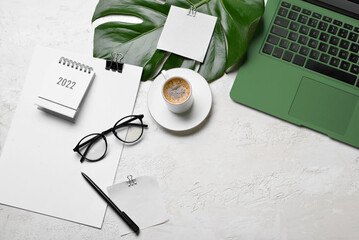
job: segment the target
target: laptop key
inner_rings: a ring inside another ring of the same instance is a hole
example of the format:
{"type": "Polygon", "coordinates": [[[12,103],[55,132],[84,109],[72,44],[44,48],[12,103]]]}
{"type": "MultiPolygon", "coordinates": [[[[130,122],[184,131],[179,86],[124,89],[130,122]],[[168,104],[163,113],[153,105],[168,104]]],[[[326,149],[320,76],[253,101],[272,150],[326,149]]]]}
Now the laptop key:
{"type": "Polygon", "coordinates": [[[340,68],[344,70],[348,70],[350,66],[350,63],[345,61],[342,61],[340,65],[340,68]]]}
{"type": "Polygon", "coordinates": [[[277,16],[275,19],[274,24],[287,28],[285,27],[288,27],[289,23],[289,20],[287,19],[285,19],[281,17],[277,16]]]}
{"type": "Polygon", "coordinates": [[[328,48],[328,45],[324,43],[320,43],[318,49],[319,51],[326,52],[328,48]]]}
{"type": "Polygon", "coordinates": [[[310,39],[308,45],[308,46],[312,48],[316,48],[318,44],[318,41],[313,39],[310,39]]]}
{"type": "Polygon", "coordinates": [[[283,49],[276,47],[275,48],[273,52],[272,56],[279,58],[281,58],[281,57],[283,53],[283,49]]]}
{"type": "Polygon", "coordinates": [[[320,35],[319,39],[324,42],[327,42],[329,38],[329,34],[322,32],[320,35]]]}
{"type": "Polygon", "coordinates": [[[348,56],[349,53],[348,52],[344,50],[340,50],[338,57],[343,59],[346,60],[348,56]]]}
{"type": "Polygon", "coordinates": [[[287,16],[288,10],[288,9],[281,7],[280,8],[278,12],[278,15],[285,17],[287,16]]]}
{"type": "Polygon", "coordinates": [[[299,53],[302,55],[307,56],[309,53],[310,49],[304,46],[303,45],[300,49],[299,53]]]}
{"type": "Polygon", "coordinates": [[[305,45],[306,45],[307,41],[308,41],[308,37],[306,37],[302,35],[301,35],[298,40],[299,43],[305,45]]]}
{"type": "Polygon", "coordinates": [[[351,69],[350,70],[351,73],[355,74],[359,74],[359,66],[357,65],[352,65],[351,69]]]}
{"type": "Polygon", "coordinates": [[[290,48],[289,49],[294,52],[297,52],[299,48],[299,44],[295,43],[291,43],[290,48]]]}
{"type": "Polygon", "coordinates": [[[334,24],[338,26],[342,26],[343,23],[341,21],[335,20],[334,19],[333,24],[334,24]]]}
{"type": "Polygon", "coordinates": [[[359,27],[355,27],[354,30],[356,33],[359,33],[359,27]]]}
{"type": "Polygon", "coordinates": [[[332,22],[332,18],[325,16],[324,15],[323,20],[329,23],[331,23],[332,22]]]}
{"type": "Polygon", "coordinates": [[[283,1],[281,4],[281,6],[288,8],[290,8],[291,4],[287,2],[283,1]]]}
{"type": "Polygon", "coordinates": [[[296,41],[298,37],[298,34],[294,32],[290,32],[288,38],[289,40],[296,41]]]}
{"type": "Polygon", "coordinates": [[[340,60],[338,58],[332,57],[330,61],[330,65],[335,66],[333,67],[338,67],[339,65],[340,60]]]}
{"type": "Polygon", "coordinates": [[[328,51],[329,54],[335,56],[336,56],[339,50],[337,47],[331,46],[330,47],[328,51]]]}
{"type": "Polygon", "coordinates": [[[357,53],[358,53],[359,49],[359,45],[354,43],[352,43],[349,50],[352,52],[357,53]]]}
{"type": "Polygon", "coordinates": [[[272,56],[279,58],[281,58],[283,51],[283,49],[276,47],[275,48],[273,52],[272,56]]]}
{"type": "Polygon", "coordinates": [[[300,14],[298,19],[298,23],[299,22],[303,24],[306,24],[308,19],[308,16],[300,14]]]}
{"type": "Polygon", "coordinates": [[[314,59],[318,59],[320,54],[319,52],[315,50],[311,50],[310,55],[310,57],[314,59]]]}
{"type": "Polygon", "coordinates": [[[311,27],[316,28],[318,23],[318,20],[313,18],[310,18],[308,22],[308,25],[311,27]]]}
{"type": "Polygon", "coordinates": [[[291,22],[290,26],[289,27],[290,30],[297,31],[300,25],[301,24],[299,24],[295,22],[291,22]]]}
{"type": "Polygon", "coordinates": [[[337,31],[338,31],[338,27],[333,25],[330,25],[328,29],[328,33],[335,35],[336,35],[337,31]]]}
{"type": "Polygon", "coordinates": [[[353,32],[352,31],[349,35],[348,39],[351,41],[356,42],[358,39],[358,34],[357,34],[353,32]]]}
{"type": "Polygon", "coordinates": [[[288,18],[292,20],[296,20],[298,16],[298,13],[293,11],[290,11],[288,15],[288,18]]]}
{"type": "Polygon", "coordinates": [[[337,46],[340,40],[339,38],[335,36],[331,36],[329,43],[332,45],[333,45],[337,46]]]}
{"type": "Polygon", "coordinates": [[[330,56],[326,54],[322,53],[319,60],[324,63],[328,63],[330,58],[330,56]]]}
{"type": "Polygon", "coordinates": [[[299,30],[300,33],[307,35],[309,31],[309,27],[302,25],[299,30]]]}
{"type": "Polygon", "coordinates": [[[349,45],[349,42],[343,39],[342,39],[339,46],[344,49],[348,49],[349,45]]]}
{"type": "Polygon", "coordinates": [[[279,46],[286,49],[288,48],[290,42],[289,41],[285,39],[281,39],[279,46]]]}
{"type": "Polygon", "coordinates": [[[283,55],[282,59],[288,62],[290,62],[291,61],[294,54],[293,53],[289,51],[285,51],[283,55]]]}
{"type": "Polygon", "coordinates": [[[264,51],[262,52],[270,55],[271,54],[273,49],[273,45],[272,45],[265,43],[262,51],[264,51]]]}
{"type": "Polygon", "coordinates": [[[328,26],[328,23],[323,22],[321,21],[318,26],[318,29],[324,31],[326,31],[328,26]]]}
{"type": "Polygon", "coordinates": [[[288,30],[285,29],[278,26],[272,26],[271,30],[270,32],[281,37],[287,38],[286,37],[288,33],[288,30]]]}
{"type": "Polygon", "coordinates": [[[313,38],[317,38],[319,35],[319,31],[314,29],[311,29],[309,35],[309,36],[313,38]]]}
{"type": "Polygon", "coordinates": [[[340,29],[338,33],[338,37],[339,36],[343,38],[346,38],[348,34],[348,31],[344,29],[340,29]]]}
{"type": "Polygon", "coordinates": [[[332,67],[326,64],[325,64],[308,59],[306,63],[305,68],[309,69],[321,74],[334,78],[338,80],[349,84],[354,85],[356,80],[356,76],[341,70],[332,67]]]}
{"type": "Polygon", "coordinates": [[[312,14],[311,13],[311,11],[307,9],[302,9],[302,13],[308,15],[312,14]]]}
{"type": "Polygon", "coordinates": [[[348,60],[353,63],[355,64],[355,62],[356,64],[359,58],[359,56],[355,54],[351,53],[349,56],[348,60]]]}
{"type": "Polygon", "coordinates": [[[267,38],[267,42],[272,44],[277,45],[280,39],[279,37],[269,34],[267,38]]]}
{"type": "Polygon", "coordinates": [[[314,18],[321,19],[322,15],[318,13],[314,12],[313,11],[312,15],[314,18]]]}
{"type": "Polygon", "coordinates": [[[293,63],[299,66],[304,66],[304,65],[306,58],[302,56],[296,54],[293,59],[292,63],[293,63]]]}
{"type": "Polygon", "coordinates": [[[345,28],[349,30],[352,30],[353,29],[353,25],[352,25],[345,23],[344,25],[344,29],[345,28]]]}
{"type": "Polygon", "coordinates": [[[293,5],[292,4],[292,9],[295,11],[299,12],[301,9],[299,6],[293,5]]]}

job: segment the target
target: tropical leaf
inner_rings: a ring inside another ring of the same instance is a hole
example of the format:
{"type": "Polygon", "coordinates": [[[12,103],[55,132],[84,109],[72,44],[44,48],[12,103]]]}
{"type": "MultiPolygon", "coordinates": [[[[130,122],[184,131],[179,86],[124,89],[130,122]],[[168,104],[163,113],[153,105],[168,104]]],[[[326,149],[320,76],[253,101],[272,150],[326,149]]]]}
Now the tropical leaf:
{"type": "Polygon", "coordinates": [[[194,69],[196,62],[192,60],[156,49],[158,40],[162,31],[165,22],[171,5],[190,9],[190,5],[197,6],[197,11],[218,17],[216,25],[204,62],[200,64],[198,71],[206,80],[210,82],[220,77],[231,67],[240,61],[247,49],[248,45],[258,21],[262,15],[264,10],[264,0],[168,0],[164,3],[154,0],[100,0],[95,10],[92,21],[111,15],[121,15],[134,16],[140,18],[143,22],[134,24],[122,22],[110,22],[99,25],[95,30],[93,55],[98,58],[111,59],[111,53],[114,51],[120,52],[125,55],[124,62],[144,67],[144,71],[142,76],[142,80],[147,80],[156,75],[160,70],[178,67],[182,67],[194,69]]]}

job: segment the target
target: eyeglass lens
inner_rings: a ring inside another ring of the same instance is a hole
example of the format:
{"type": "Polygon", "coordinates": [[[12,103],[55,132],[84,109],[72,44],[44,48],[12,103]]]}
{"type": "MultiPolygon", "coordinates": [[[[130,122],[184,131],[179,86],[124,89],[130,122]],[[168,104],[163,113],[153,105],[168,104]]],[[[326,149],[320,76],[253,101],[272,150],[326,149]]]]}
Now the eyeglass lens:
{"type": "Polygon", "coordinates": [[[83,146],[79,148],[79,153],[83,156],[88,160],[92,161],[96,161],[102,159],[106,153],[107,145],[106,141],[103,135],[99,134],[91,134],[82,139],[79,144],[80,146],[83,145],[83,146]]]}
{"type": "Polygon", "coordinates": [[[113,128],[114,133],[118,139],[119,138],[122,141],[128,143],[133,143],[137,141],[141,138],[143,131],[143,124],[141,119],[137,117],[131,116],[129,116],[124,118],[117,122],[113,128]],[[126,135],[127,132],[127,137],[126,135]]]}

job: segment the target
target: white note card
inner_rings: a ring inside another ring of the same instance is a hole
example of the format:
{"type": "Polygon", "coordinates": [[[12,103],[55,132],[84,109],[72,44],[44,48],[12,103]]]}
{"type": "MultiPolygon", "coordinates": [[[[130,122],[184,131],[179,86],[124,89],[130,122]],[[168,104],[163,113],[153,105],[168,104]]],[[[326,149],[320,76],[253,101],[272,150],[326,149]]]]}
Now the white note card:
{"type": "Polygon", "coordinates": [[[173,6],[171,6],[169,13],[162,32],[157,47],[158,49],[163,50],[177,54],[181,56],[196,60],[196,61],[203,62],[214,30],[217,19],[217,17],[212,16],[198,12],[194,14],[188,14],[190,10],[173,6]]]}
{"type": "MultiPolygon", "coordinates": [[[[128,182],[123,182],[110,186],[107,188],[109,196],[113,202],[133,220],[137,224],[140,229],[142,229],[161,224],[167,221],[169,221],[158,183],[155,177],[147,176],[136,177],[137,184],[128,187],[128,182]]],[[[133,232],[126,224],[125,222],[120,219],[117,226],[122,236],[133,232]]]]}

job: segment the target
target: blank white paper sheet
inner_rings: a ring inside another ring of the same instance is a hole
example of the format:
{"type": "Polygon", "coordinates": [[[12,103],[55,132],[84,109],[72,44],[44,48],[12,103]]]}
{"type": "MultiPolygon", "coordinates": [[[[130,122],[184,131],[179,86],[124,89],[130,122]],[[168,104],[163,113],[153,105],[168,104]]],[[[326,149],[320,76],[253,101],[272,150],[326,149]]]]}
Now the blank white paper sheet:
{"type": "Polygon", "coordinates": [[[158,49],[170,52],[201,62],[204,60],[215,26],[217,19],[217,17],[212,16],[198,12],[194,16],[188,15],[189,9],[180,8],[175,6],[171,6],[169,13],[157,45],[158,49]]]}
{"type": "Polygon", "coordinates": [[[111,135],[107,135],[108,147],[107,156],[103,160],[93,163],[85,162],[81,164],[79,155],[72,150],[81,138],[91,133],[101,132],[111,127],[121,118],[132,113],[143,68],[125,64],[122,73],[105,70],[105,60],[78,55],[73,53],[49,48],[38,47],[35,51],[15,114],[0,159],[0,203],[11,206],[67,220],[95,227],[101,229],[107,205],[85,180],[80,172],[84,172],[104,190],[113,183],[123,147],[123,144],[111,135]],[[96,74],[75,124],[37,109],[35,102],[41,88],[41,82],[49,70],[47,67],[49,63],[58,61],[61,56],[80,62],[93,67],[96,74]]]}
{"type": "MultiPolygon", "coordinates": [[[[161,224],[168,221],[168,217],[158,183],[156,178],[151,176],[143,176],[136,178],[137,184],[128,187],[128,182],[117,183],[107,188],[109,196],[114,203],[123,211],[142,229],[161,224]]],[[[124,221],[120,220],[117,226],[122,236],[133,232],[124,221]]]]}

